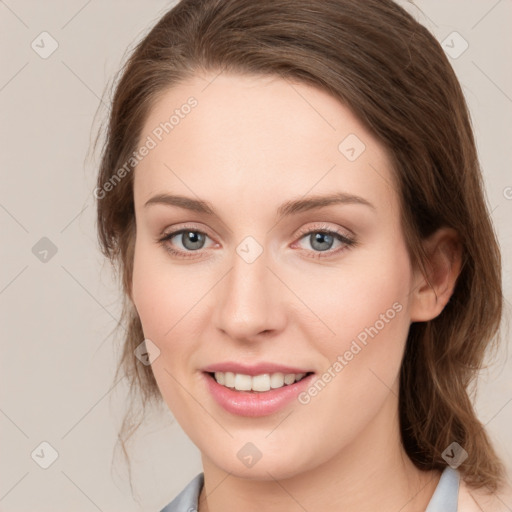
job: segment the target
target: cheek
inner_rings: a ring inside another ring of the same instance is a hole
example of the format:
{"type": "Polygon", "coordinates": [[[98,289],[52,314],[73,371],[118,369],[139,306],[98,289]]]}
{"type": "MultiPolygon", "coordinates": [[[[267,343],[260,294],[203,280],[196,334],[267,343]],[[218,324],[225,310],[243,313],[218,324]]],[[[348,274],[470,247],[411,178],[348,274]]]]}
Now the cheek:
{"type": "Polygon", "coordinates": [[[202,300],[212,286],[212,277],[206,268],[201,269],[170,263],[168,253],[162,248],[156,247],[142,235],[136,242],[135,247],[132,283],[132,297],[140,319],[145,337],[155,343],[160,351],[160,355],[151,366],[158,384],[165,399],[178,403],[181,395],[183,402],[189,401],[189,397],[183,394],[178,382],[182,382],[197,370],[196,355],[200,347],[204,313],[202,300]]]}
{"type": "Polygon", "coordinates": [[[190,310],[190,303],[197,299],[192,286],[187,282],[179,268],[173,268],[165,262],[165,254],[139,239],[135,247],[132,286],[132,298],[142,324],[145,339],[151,340],[160,350],[159,356],[152,362],[151,368],[163,399],[176,418],[184,422],[194,411],[189,411],[187,397],[178,383],[183,381],[183,374],[188,371],[192,347],[189,338],[180,335],[180,328],[184,325],[180,321],[190,310]]]}
{"type": "MultiPolygon", "coordinates": [[[[378,265],[373,259],[373,265],[362,255],[356,264],[339,272],[339,282],[325,282],[322,295],[316,293],[317,301],[315,305],[321,317],[334,333],[323,335],[317,344],[317,349],[324,355],[325,367],[317,382],[301,397],[301,402],[311,409],[310,415],[328,423],[343,421],[346,436],[355,435],[379,410],[394,386],[399,371],[410,322],[408,310],[408,297],[410,281],[412,277],[408,255],[404,247],[398,245],[393,249],[389,247],[379,253],[378,265]]],[[[339,434],[334,427],[327,435],[333,435],[333,443],[339,434]]]]}
{"type": "Polygon", "coordinates": [[[380,339],[380,345],[386,345],[389,339],[400,346],[400,342],[409,327],[408,309],[410,288],[413,275],[407,250],[399,238],[374,244],[371,248],[358,250],[340,262],[336,269],[326,267],[314,272],[303,272],[299,277],[290,275],[289,280],[294,283],[294,291],[301,297],[315,316],[314,320],[307,314],[300,327],[308,332],[310,339],[322,339],[323,352],[331,358],[350,349],[352,341],[356,339],[362,343],[380,339]]]}
{"type": "Polygon", "coordinates": [[[182,378],[176,372],[186,372],[190,363],[190,353],[194,348],[188,336],[180,335],[180,331],[187,322],[191,311],[192,304],[197,300],[197,292],[192,291],[194,287],[184,278],[181,268],[174,268],[165,261],[166,254],[139,239],[135,247],[132,286],[132,297],[141,322],[145,338],[151,340],[160,350],[159,356],[152,363],[151,368],[163,396],[166,401],[171,397],[174,401],[179,394],[174,376],[181,382],[182,378]]]}
{"type": "Polygon", "coordinates": [[[171,265],[163,248],[152,247],[150,243],[142,239],[136,243],[135,248],[132,286],[134,302],[143,326],[145,335],[149,338],[163,341],[167,338],[173,337],[173,331],[180,321],[190,311],[200,298],[203,285],[201,277],[197,274],[193,277],[178,265],[171,265]]]}

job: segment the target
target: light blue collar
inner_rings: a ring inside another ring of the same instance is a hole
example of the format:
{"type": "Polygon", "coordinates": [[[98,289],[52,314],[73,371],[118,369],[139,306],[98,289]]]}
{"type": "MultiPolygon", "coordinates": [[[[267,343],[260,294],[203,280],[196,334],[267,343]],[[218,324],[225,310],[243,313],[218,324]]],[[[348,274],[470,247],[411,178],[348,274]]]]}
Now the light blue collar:
{"type": "Polygon", "coordinates": [[[425,512],[457,512],[458,504],[458,496],[460,479],[460,475],[459,471],[448,466],[443,471],[438,484],[425,512]]]}

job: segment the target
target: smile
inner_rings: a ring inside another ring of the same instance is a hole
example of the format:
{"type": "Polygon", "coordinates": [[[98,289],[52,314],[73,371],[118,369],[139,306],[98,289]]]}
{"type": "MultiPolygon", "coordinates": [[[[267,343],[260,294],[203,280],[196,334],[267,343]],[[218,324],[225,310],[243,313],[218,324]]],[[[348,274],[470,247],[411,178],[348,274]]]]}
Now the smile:
{"type": "Polygon", "coordinates": [[[228,388],[238,391],[266,392],[272,389],[278,389],[284,386],[291,385],[303,379],[309,373],[297,373],[285,374],[278,372],[270,374],[266,373],[252,376],[240,373],[226,372],[213,372],[209,374],[215,379],[217,383],[228,388]]]}

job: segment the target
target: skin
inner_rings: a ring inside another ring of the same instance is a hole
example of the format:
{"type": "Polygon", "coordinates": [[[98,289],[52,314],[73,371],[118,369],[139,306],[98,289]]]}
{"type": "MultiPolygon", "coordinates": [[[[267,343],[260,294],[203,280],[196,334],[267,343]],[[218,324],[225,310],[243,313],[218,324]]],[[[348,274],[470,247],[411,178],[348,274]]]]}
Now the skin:
{"type": "Polygon", "coordinates": [[[137,231],[135,248],[132,299],[141,318],[144,333],[161,351],[151,366],[162,396],[180,425],[201,452],[205,481],[198,510],[216,512],[229,510],[268,511],[371,510],[408,512],[425,510],[439,479],[440,472],[422,472],[414,466],[401,446],[398,419],[398,375],[410,322],[430,320],[439,314],[450,297],[461,265],[456,235],[450,229],[441,229],[424,243],[431,254],[431,287],[410,261],[400,223],[400,210],[391,166],[385,148],[345,106],[325,92],[305,84],[292,83],[277,77],[202,74],[169,90],[155,103],[145,124],[140,141],[193,95],[199,103],[137,166],[133,180],[137,231]],[[403,308],[307,405],[295,401],[275,414],[254,418],[232,415],[216,404],[204,385],[201,367],[228,359],[242,362],[273,361],[310,369],[322,375],[366,327],[370,327],[397,301],[403,308]],[[276,210],[284,201],[338,192],[357,195],[374,205],[338,204],[279,218],[276,210]],[[171,193],[209,201],[216,212],[211,216],[175,206],[145,203],[154,195],[171,193]],[[325,252],[298,230],[314,231],[320,226],[357,239],[351,247],[335,239],[325,252]],[[158,239],[185,226],[208,234],[203,247],[194,252],[180,234],[162,245],[158,239]],[[349,161],[337,148],[348,134],[355,134],[367,147],[355,161],[349,161]],[[235,250],[246,236],[252,236],[261,246],[263,253],[249,265],[235,250]],[[236,454],[249,441],[263,454],[260,460],[248,469],[236,454]],[[165,246],[191,254],[189,259],[170,254],[165,246]]]}

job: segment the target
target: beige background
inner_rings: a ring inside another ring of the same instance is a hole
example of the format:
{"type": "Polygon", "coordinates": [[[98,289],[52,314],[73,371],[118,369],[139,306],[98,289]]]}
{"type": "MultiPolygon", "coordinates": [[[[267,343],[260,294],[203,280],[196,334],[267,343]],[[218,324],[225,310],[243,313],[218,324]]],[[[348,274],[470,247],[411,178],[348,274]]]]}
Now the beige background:
{"type": "MultiPolygon", "coordinates": [[[[157,511],[167,503],[201,470],[199,453],[169,413],[150,417],[131,452],[137,501],[132,498],[120,457],[111,471],[114,444],[126,393],[123,380],[113,387],[115,355],[112,331],[120,310],[119,294],[96,244],[93,195],[97,157],[86,158],[98,124],[92,123],[103,92],[122,62],[125,53],[172,4],[166,1],[0,0],[0,88],[2,177],[0,195],[1,244],[0,295],[2,346],[0,412],[1,445],[0,504],[1,511],[157,511]],[[45,59],[30,47],[34,39],[40,52],[51,49],[49,36],[38,36],[45,30],[59,44],[55,52],[45,59]],[[50,462],[51,449],[45,440],[59,455],[46,470],[34,462],[50,462]]],[[[512,69],[510,65],[512,5],[511,0],[424,0],[416,2],[424,11],[410,10],[442,41],[455,30],[470,44],[466,51],[452,61],[470,105],[492,216],[502,245],[506,307],[510,318],[512,297],[512,170],[512,69]]],[[[512,468],[512,366],[504,345],[497,364],[482,376],[476,408],[507,464],[512,468]]],[[[460,51],[462,41],[451,38],[452,51],[460,51]]]]}

